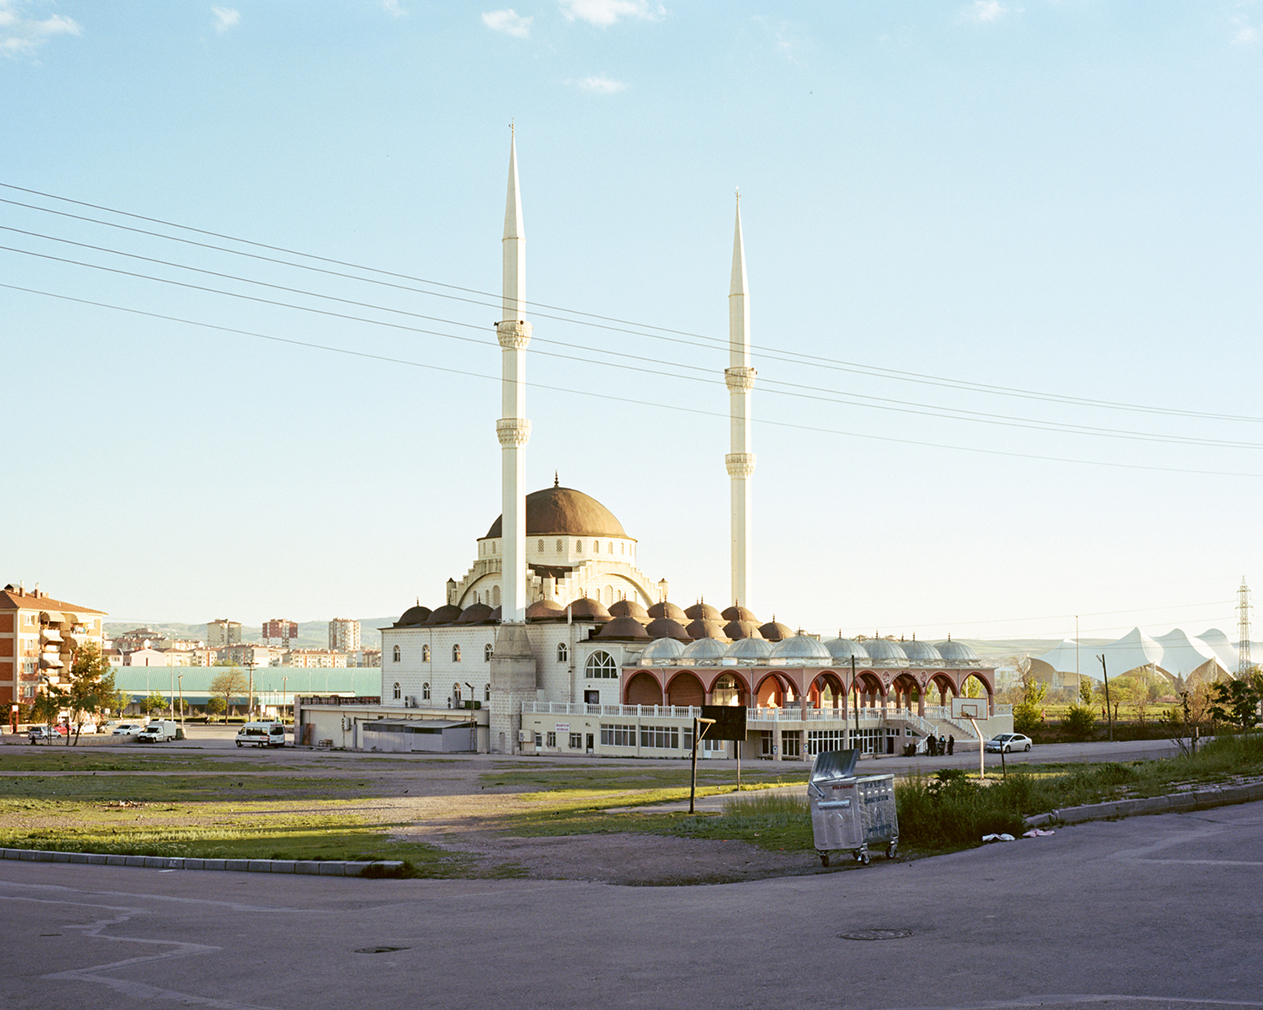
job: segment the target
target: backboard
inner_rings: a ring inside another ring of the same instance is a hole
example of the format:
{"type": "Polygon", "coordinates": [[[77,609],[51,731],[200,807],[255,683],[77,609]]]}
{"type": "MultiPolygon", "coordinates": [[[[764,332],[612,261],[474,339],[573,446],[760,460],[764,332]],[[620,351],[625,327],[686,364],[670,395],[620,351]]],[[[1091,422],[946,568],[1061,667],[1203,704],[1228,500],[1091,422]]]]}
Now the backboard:
{"type": "Polygon", "coordinates": [[[951,702],[951,713],[953,718],[960,719],[988,719],[988,700],[984,698],[952,697],[951,702]]]}

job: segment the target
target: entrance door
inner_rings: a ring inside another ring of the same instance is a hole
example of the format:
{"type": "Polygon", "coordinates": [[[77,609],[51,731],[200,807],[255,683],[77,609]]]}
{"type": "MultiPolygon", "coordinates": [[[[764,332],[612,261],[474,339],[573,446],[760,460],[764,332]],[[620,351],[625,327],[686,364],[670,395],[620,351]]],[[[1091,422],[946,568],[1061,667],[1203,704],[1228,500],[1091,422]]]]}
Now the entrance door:
{"type": "Polygon", "coordinates": [[[590,754],[594,753],[594,734],[588,733],[586,736],[586,751],[590,754]]]}
{"type": "Polygon", "coordinates": [[[585,690],[584,695],[585,704],[600,705],[600,694],[599,690],[585,690]]]}

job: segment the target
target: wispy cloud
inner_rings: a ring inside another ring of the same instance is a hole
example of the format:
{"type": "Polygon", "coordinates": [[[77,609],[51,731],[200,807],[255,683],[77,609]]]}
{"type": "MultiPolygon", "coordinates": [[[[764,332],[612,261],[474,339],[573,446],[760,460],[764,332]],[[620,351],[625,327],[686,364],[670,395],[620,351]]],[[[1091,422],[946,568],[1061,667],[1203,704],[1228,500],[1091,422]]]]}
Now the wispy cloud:
{"type": "Polygon", "coordinates": [[[409,13],[399,0],[381,0],[381,5],[384,12],[392,17],[401,18],[407,16],[409,13]]]}
{"type": "Polygon", "coordinates": [[[792,23],[783,21],[774,23],[767,18],[756,15],[751,20],[760,26],[768,35],[774,52],[794,63],[799,62],[798,57],[812,49],[811,40],[806,36],[798,32],[792,23]]]}
{"type": "Polygon", "coordinates": [[[0,54],[12,58],[31,55],[56,35],[79,35],[82,31],[81,26],[71,18],[55,14],[42,19],[31,12],[32,5],[17,3],[12,0],[0,0],[0,54]]]}
{"type": "Polygon", "coordinates": [[[997,21],[1005,15],[1017,9],[998,0],[975,0],[966,10],[966,17],[981,23],[991,23],[997,21]]]}
{"type": "Polygon", "coordinates": [[[568,21],[581,20],[600,27],[609,27],[624,18],[646,20],[658,20],[667,14],[663,5],[649,3],[648,0],[559,0],[563,14],[568,21]]]}
{"type": "Polygon", "coordinates": [[[212,7],[211,10],[214,16],[216,30],[222,33],[238,25],[240,21],[240,12],[234,9],[221,7],[212,7]]]}
{"type": "Polygon", "coordinates": [[[518,15],[514,9],[501,10],[483,13],[481,17],[484,24],[491,29],[519,38],[525,38],[529,37],[533,17],[518,15]]]}
{"type": "Polygon", "coordinates": [[[1256,44],[1263,35],[1258,27],[1251,25],[1244,17],[1233,17],[1234,31],[1231,41],[1233,45],[1247,46],[1256,44]]]}
{"type": "Polygon", "coordinates": [[[623,82],[612,79],[602,75],[595,75],[569,82],[590,93],[605,95],[617,93],[626,89],[627,85],[623,82]]]}

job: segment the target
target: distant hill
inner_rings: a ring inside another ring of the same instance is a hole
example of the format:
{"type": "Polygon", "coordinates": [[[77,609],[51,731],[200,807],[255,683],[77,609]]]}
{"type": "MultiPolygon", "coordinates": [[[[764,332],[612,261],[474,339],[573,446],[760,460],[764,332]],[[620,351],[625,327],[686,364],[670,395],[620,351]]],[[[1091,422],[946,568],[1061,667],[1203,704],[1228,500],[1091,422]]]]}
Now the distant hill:
{"type": "MultiPolygon", "coordinates": [[[[205,640],[207,624],[187,624],[176,622],[153,621],[147,622],[107,622],[103,625],[106,637],[113,637],[138,628],[150,628],[164,637],[178,639],[205,640]]],[[[298,623],[299,636],[291,645],[298,648],[328,648],[328,621],[311,621],[298,623]]],[[[360,619],[362,647],[379,649],[381,644],[378,629],[389,626],[395,622],[396,616],[360,619]]],[[[261,628],[242,625],[242,638],[244,642],[257,642],[261,640],[261,628]]]]}

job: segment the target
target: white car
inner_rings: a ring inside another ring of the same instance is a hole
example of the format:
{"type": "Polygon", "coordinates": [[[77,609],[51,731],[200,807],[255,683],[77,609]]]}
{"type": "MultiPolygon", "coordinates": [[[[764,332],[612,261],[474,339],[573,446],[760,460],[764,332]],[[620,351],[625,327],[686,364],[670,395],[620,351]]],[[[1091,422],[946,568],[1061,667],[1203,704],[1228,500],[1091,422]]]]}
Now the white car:
{"type": "Polygon", "coordinates": [[[1022,734],[1014,733],[998,734],[986,743],[985,748],[987,752],[995,753],[1030,752],[1032,743],[1030,738],[1022,734]]]}
{"type": "Polygon", "coordinates": [[[251,722],[242,727],[239,731],[236,738],[236,746],[241,747],[247,745],[262,747],[285,747],[285,726],[278,722],[251,722]]]}
{"type": "Polygon", "coordinates": [[[126,722],[118,724],[113,730],[112,736],[117,736],[133,738],[138,736],[144,730],[144,725],[139,723],[133,723],[126,722]]]}

